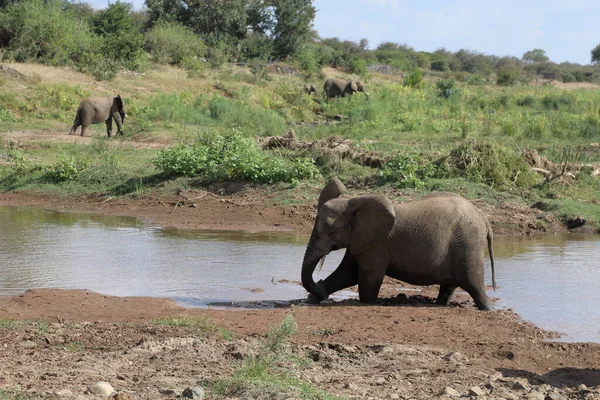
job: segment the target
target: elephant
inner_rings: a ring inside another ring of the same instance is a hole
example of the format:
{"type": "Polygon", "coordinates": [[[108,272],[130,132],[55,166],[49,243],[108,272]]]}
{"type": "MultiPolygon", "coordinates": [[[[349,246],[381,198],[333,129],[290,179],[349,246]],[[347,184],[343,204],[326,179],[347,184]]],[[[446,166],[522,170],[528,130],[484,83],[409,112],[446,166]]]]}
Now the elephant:
{"type": "Polygon", "coordinates": [[[408,202],[395,205],[386,197],[381,195],[364,195],[351,198],[339,198],[345,191],[345,187],[337,178],[333,178],[325,186],[319,198],[317,215],[312,233],[304,255],[301,274],[302,285],[309,292],[308,303],[318,303],[328,298],[331,293],[358,284],[359,300],[364,303],[375,303],[385,275],[415,285],[441,285],[435,304],[447,305],[457,286],[463,289],[473,298],[478,309],[485,310],[493,309],[484,288],[484,261],[486,242],[491,262],[493,288],[496,289],[493,253],[493,233],[489,221],[471,202],[453,193],[439,192],[408,202]],[[346,248],[342,261],[336,269],[326,279],[315,283],[313,273],[318,262],[331,251],[346,248]]]}
{"type": "Polygon", "coordinates": [[[317,94],[317,90],[315,86],[311,84],[306,84],[304,87],[304,89],[305,93],[309,95],[314,94],[316,95],[317,94]]]}
{"type": "Polygon", "coordinates": [[[361,81],[347,80],[335,78],[328,78],[324,84],[324,92],[327,98],[342,97],[346,95],[350,95],[354,93],[359,91],[364,93],[368,99],[369,95],[365,90],[365,86],[361,81]]]}
{"type": "Polygon", "coordinates": [[[116,135],[121,134],[121,129],[126,116],[124,102],[119,94],[115,97],[110,96],[104,97],[91,97],[83,99],[80,103],[77,111],[73,126],[68,134],[73,135],[77,129],[81,124],[81,136],[84,136],[89,125],[105,121],[107,129],[107,136],[111,138],[112,132],[112,119],[114,118],[118,129],[116,135]]]}

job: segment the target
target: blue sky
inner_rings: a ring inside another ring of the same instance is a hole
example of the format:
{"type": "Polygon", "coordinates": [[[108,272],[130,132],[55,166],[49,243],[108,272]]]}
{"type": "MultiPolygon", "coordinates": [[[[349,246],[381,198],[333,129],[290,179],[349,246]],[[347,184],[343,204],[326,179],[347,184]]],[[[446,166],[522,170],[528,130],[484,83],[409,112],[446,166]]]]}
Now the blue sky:
{"type": "MultiPolygon", "coordinates": [[[[536,48],[544,49],[552,61],[560,63],[565,61],[586,64],[590,63],[590,52],[600,41],[600,0],[315,0],[314,5],[318,9],[314,24],[321,37],[334,37],[356,41],[367,37],[372,48],[385,41],[407,44],[418,51],[434,51],[441,47],[454,52],[463,48],[487,54],[501,56],[508,55],[520,57],[527,51],[536,48]]],[[[105,7],[108,0],[89,0],[94,7],[105,7]]],[[[143,5],[144,0],[133,0],[134,7],[138,9],[143,5]]]]}

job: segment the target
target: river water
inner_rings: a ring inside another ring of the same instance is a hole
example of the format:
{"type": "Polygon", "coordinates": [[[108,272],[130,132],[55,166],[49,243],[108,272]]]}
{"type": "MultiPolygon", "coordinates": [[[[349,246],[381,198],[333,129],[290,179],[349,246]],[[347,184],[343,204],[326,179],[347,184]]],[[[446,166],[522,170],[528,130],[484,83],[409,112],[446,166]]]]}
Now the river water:
{"type": "MultiPolygon", "coordinates": [[[[136,218],[130,218],[57,212],[30,208],[0,207],[0,295],[19,294],[30,288],[86,289],[109,295],[171,297],[184,306],[258,304],[262,301],[272,305],[306,297],[306,291],[298,284],[301,264],[308,236],[292,233],[262,233],[183,231],[163,229],[136,218]]],[[[600,253],[600,236],[555,235],[537,238],[496,238],[494,244],[498,290],[489,294],[500,299],[498,306],[512,309],[525,319],[547,329],[559,331],[567,334],[560,340],[600,342],[600,253]]],[[[341,260],[342,250],[329,255],[322,271],[315,274],[315,280],[327,277],[341,260]]],[[[343,291],[330,297],[337,299],[355,296],[353,292],[343,291]]],[[[490,278],[489,263],[486,278],[490,278]]]]}

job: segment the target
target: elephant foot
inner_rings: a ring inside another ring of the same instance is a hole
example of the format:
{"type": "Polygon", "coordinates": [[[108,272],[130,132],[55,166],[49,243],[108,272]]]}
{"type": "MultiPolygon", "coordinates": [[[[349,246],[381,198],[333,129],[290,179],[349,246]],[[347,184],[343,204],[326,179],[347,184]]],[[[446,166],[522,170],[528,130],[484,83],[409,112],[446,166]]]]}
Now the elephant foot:
{"type": "Polygon", "coordinates": [[[311,293],[310,292],[305,302],[308,304],[318,304],[323,300],[321,296],[311,293]]]}

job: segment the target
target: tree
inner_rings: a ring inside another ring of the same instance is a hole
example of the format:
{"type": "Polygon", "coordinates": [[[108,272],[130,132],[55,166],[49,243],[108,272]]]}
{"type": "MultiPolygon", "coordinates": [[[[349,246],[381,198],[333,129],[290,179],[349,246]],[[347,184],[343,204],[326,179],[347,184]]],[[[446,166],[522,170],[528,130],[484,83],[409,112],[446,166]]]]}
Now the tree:
{"type": "Polygon", "coordinates": [[[316,14],[316,9],[312,4],[312,0],[272,0],[276,24],[273,30],[273,40],[275,56],[282,59],[292,55],[297,52],[300,48],[308,39],[312,33],[312,24],[316,14]]]}
{"type": "Polygon", "coordinates": [[[527,63],[536,63],[549,61],[549,59],[543,49],[533,49],[533,50],[525,52],[522,57],[522,60],[527,63]]]}
{"type": "Polygon", "coordinates": [[[594,64],[600,63],[600,44],[598,44],[591,52],[591,62],[594,64]]]}

